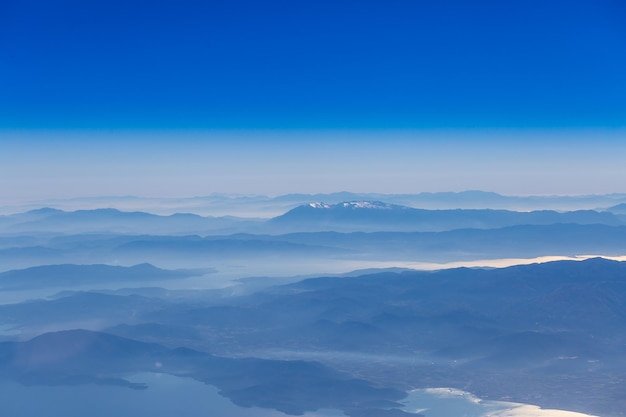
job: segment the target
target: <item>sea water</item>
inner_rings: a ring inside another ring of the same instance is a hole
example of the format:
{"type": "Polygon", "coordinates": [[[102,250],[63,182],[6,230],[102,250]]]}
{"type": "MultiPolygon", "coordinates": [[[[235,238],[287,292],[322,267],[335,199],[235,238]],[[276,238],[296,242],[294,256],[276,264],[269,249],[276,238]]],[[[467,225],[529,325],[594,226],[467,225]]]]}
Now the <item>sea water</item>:
{"type": "MultiPolygon", "coordinates": [[[[126,387],[89,384],[72,386],[25,386],[11,382],[0,382],[0,417],[33,417],[52,416],[75,417],[135,417],[139,416],[162,417],[284,417],[288,415],[275,410],[258,408],[244,408],[238,406],[219,394],[217,388],[192,379],[157,373],[139,373],[126,379],[132,382],[145,383],[149,388],[141,390],[130,389],[126,387]]],[[[345,416],[342,412],[335,410],[321,410],[315,412],[305,413],[306,417],[334,417],[345,416]]]]}

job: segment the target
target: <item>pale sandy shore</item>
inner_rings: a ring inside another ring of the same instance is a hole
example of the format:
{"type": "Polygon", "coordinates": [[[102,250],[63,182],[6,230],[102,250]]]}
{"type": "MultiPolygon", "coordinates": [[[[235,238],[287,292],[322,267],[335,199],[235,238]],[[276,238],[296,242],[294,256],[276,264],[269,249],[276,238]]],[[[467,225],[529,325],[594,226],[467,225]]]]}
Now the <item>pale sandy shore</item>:
{"type": "Polygon", "coordinates": [[[539,407],[531,405],[519,405],[507,410],[487,413],[484,417],[600,417],[597,416],[568,411],[548,409],[542,409],[539,407]]]}
{"type": "Polygon", "coordinates": [[[563,410],[549,409],[543,409],[534,405],[501,401],[482,400],[469,392],[451,388],[429,388],[410,391],[405,410],[414,413],[422,413],[439,417],[453,413],[457,414],[461,412],[465,415],[475,417],[601,417],[599,416],[563,410]],[[455,402],[454,408],[448,406],[455,402]]]}

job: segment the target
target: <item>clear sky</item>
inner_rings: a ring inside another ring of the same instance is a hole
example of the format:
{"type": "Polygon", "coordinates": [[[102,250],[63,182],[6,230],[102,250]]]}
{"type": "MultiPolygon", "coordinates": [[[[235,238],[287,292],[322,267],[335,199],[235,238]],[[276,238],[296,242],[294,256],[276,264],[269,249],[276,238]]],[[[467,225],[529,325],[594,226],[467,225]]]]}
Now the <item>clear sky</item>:
{"type": "Polygon", "coordinates": [[[626,3],[620,0],[428,1],[424,0],[346,1],[218,1],[23,0],[0,2],[0,193],[5,200],[92,195],[201,195],[213,192],[262,193],[357,191],[391,192],[482,189],[511,194],[547,194],[624,192],[626,151],[626,3]]]}

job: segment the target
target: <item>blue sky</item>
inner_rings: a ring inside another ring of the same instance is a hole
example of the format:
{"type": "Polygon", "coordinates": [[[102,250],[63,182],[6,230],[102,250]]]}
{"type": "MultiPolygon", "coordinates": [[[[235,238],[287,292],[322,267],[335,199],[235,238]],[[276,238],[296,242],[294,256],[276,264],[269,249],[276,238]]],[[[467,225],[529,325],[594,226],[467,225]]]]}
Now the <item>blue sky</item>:
{"type": "Polygon", "coordinates": [[[368,128],[549,127],[624,126],[626,110],[626,24],[626,5],[620,0],[428,1],[424,0],[386,1],[188,1],[153,1],[13,0],[0,5],[1,85],[0,126],[16,127],[105,128],[368,128]]]}
{"type": "Polygon", "coordinates": [[[130,194],[201,194],[232,191],[266,193],[340,191],[410,192],[480,188],[512,194],[618,192],[626,179],[618,163],[626,135],[626,5],[621,1],[312,1],[55,1],[19,0],[0,4],[0,127],[2,193],[25,199],[39,195],[130,194]]]}

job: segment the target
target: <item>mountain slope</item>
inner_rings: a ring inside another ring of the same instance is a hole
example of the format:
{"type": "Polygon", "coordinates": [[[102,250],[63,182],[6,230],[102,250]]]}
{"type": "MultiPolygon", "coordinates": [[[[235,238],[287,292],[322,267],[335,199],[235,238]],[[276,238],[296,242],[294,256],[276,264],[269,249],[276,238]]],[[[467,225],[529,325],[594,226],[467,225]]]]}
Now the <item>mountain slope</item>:
{"type": "Polygon", "coordinates": [[[284,214],[269,221],[268,225],[280,231],[299,231],[303,232],[322,231],[338,231],[342,232],[361,231],[367,232],[376,231],[442,231],[465,228],[488,229],[519,225],[542,225],[560,223],[621,225],[621,221],[612,213],[589,210],[569,212],[543,211],[521,212],[502,210],[457,209],[453,210],[430,210],[418,209],[375,201],[353,201],[334,204],[312,203],[295,208],[284,214]]]}
{"type": "Polygon", "coordinates": [[[167,349],[157,344],[141,342],[105,333],[82,330],[70,330],[43,334],[28,341],[0,343],[0,379],[9,379],[32,385],[60,385],[90,383],[125,385],[131,388],[145,388],[139,384],[130,384],[122,376],[135,372],[160,372],[189,377],[217,386],[222,394],[239,406],[271,408],[296,415],[322,408],[334,408],[357,411],[376,403],[389,407],[400,407],[396,401],[406,396],[403,392],[392,389],[375,387],[367,381],[353,378],[314,362],[268,360],[248,358],[239,359],[218,357],[184,348],[167,349]]]}
{"type": "Polygon", "coordinates": [[[194,271],[178,270],[169,270],[161,269],[149,264],[141,264],[129,267],[115,266],[99,264],[91,265],[60,264],[62,265],[46,265],[8,271],[0,273],[0,290],[14,290],[37,289],[53,287],[65,288],[77,286],[92,285],[100,285],[113,283],[148,282],[156,280],[184,278],[194,275],[194,271]]]}

